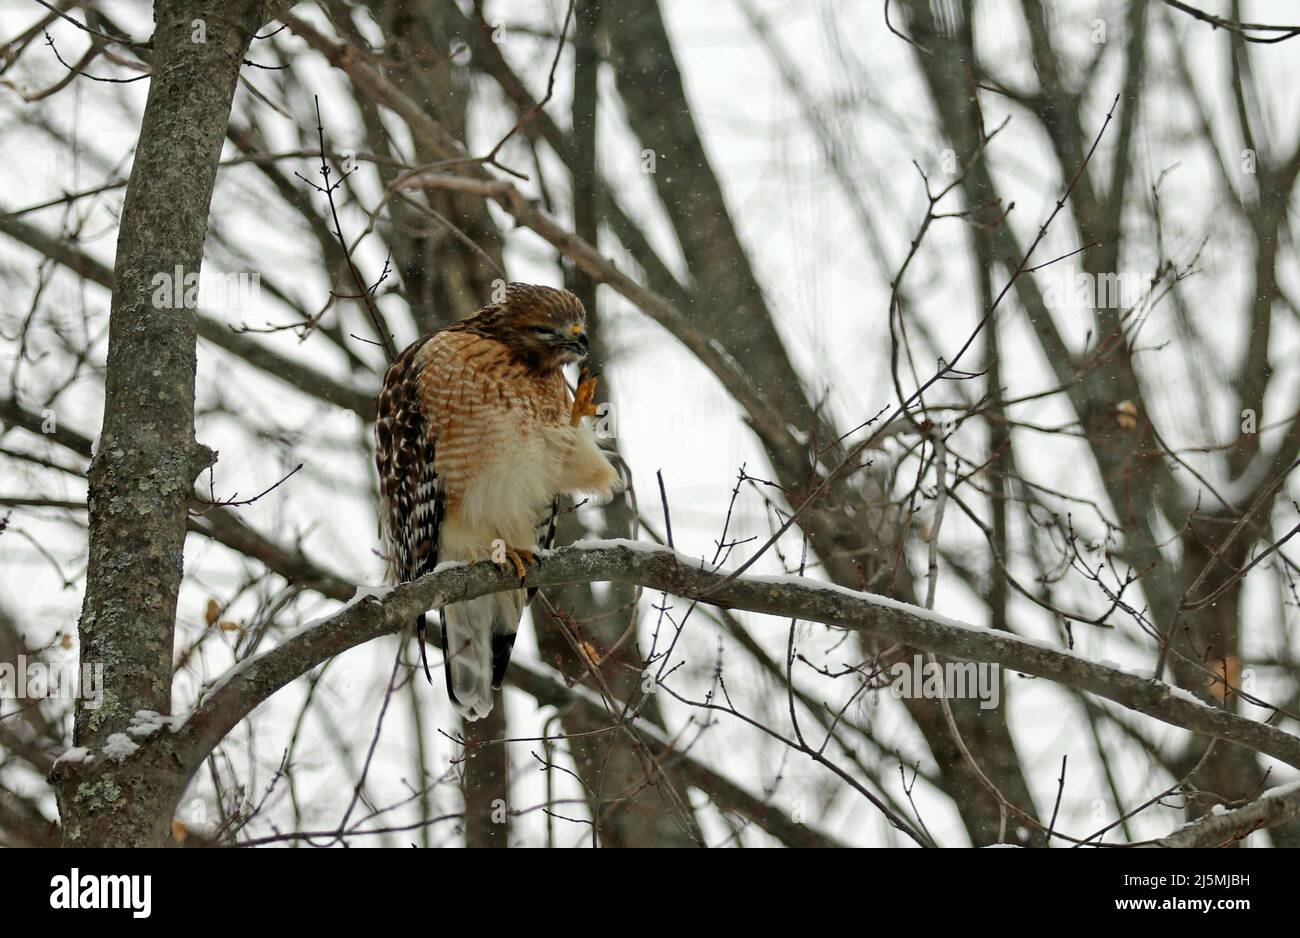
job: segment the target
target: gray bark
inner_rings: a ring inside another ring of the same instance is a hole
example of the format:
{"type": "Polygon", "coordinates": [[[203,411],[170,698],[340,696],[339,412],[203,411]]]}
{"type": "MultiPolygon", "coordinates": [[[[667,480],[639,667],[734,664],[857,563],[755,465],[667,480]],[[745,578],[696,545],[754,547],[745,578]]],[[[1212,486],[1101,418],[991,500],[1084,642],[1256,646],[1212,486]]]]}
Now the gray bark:
{"type": "MultiPolygon", "coordinates": [[[[157,308],[154,275],[197,274],[201,267],[209,206],[234,91],[245,52],[267,9],[263,0],[243,0],[221,5],[192,1],[156,4],[150,89],[122,215],[114,273],[103,426],[89,474],[89,564],[80,627],[82,664],[103,665],[104,697],[99,709],[76,708],[74,745],[100,751],[111,734],[124,733],[136,711],[170,712],[173,634],[190,500],[195,476],[216,457],[194,439],[194,386],[196,362],[196,319],[191,308],[157,308]]],[[[151,771],[101,758],[89,763],[61,763],[55,770],[55,785],[67,846],[133,846],[162,843],[186,777],[174,767],[159,763],[151,771]]]]}

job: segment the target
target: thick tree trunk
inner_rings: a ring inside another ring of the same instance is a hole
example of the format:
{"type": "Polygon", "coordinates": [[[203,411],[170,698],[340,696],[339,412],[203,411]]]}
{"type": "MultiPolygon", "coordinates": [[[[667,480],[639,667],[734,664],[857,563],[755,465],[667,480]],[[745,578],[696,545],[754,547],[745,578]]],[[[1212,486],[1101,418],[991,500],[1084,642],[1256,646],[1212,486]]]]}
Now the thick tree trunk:
{"type": "Polygon", "coordinates": [[[89,474],[89,567],[79,632],[82,664],[103,669],[103,701],[98,709],[77,706],[74,743],[90,751],[90,760],[61,762],[54,774],[66,846],[120,846],[163,843],[185,780],[184,772],[109,758],[104,745],[132,740],[126,730],[138,711],[170,712],[173,639],[189,501],[197,474],[216,457],[194,440],[196,325],[194,310],[183,305],[183,295],[159,296],[155,276],[198,275],[202,261],[209,206],[236,81],[250,38],[262,22],[263,0],[215,4],[191,0],[156,4],[151,84],[120,225],[111,313],[103,426],[89,474]]]}

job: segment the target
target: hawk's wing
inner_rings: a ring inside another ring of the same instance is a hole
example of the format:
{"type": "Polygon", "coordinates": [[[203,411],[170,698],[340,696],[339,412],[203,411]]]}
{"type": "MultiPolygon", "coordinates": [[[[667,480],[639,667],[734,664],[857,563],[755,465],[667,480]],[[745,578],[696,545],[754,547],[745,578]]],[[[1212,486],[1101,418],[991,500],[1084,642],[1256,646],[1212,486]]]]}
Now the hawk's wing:
{"type": "MultiPolygon", "coordinates": [[[[436,434],[422,412],[418,369],[413,362],[428,338],[409,346],[389,367],[378,400],[378,410],[375,424],[377,464],[380,490],[380,523],[388,561],[389,581],[396,583],[408,582],[430,572],[438,565],[439,530],[445,512],[445,493],[436,471],[436,434]]],[[[424,644],[427,617],[422,613],[417,620],[418,637],[425,674],[429,676],[424,644]]]]}

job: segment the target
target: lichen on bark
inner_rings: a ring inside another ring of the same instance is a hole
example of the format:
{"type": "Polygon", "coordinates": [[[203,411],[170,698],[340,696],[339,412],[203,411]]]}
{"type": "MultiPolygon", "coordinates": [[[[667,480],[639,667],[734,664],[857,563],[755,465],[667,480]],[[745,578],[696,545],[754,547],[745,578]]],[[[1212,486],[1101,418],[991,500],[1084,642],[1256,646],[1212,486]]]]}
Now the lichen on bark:
{"type": "MultiPolygon", "coordinates": [[[[136,711],[170,712],[173,637],[190,498],[197,473],[213,456],[193,438],[197,329],[194,309],[159,309],[153,304],[151,282],[158,271],[200,271],[210,202],[239,71],[253,34],[284,3],[250,0],[216,4],[193,0],[156,3],[150,86],[118,234],[106,369],[105,406],[100,441],[89,470],[89,561],[80,627],[81,662],[102,665],[106,689],[100,708],[77,707],[73,743],[98,751],[111,733],[121,732],[136,711]]],[[[184,778],[146,759],[125,759],[117,765],[104,760],[57,765],[54,780],[66,844],[96,846],[161,844],[184,778]]]]}

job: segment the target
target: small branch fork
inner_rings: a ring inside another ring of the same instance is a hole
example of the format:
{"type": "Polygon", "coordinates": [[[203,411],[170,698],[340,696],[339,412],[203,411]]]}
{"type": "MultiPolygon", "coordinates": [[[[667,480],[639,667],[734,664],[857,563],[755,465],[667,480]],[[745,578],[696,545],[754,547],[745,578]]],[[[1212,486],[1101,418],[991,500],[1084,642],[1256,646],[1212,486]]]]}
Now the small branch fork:
{"type": "Polygon", "coordinates": [[[1219,17],[1198,9],[1178,0],[1164,0],[1165,4],[1217,29],[1221,28],[1241,36],[1244,41],[1259,44],[1273,44],[1282,42],[1300,35],[1300,25],[1284,25],[1240,22],[1219,17]],[[1258,36],[1251,33],[1268,33],[1273,35],[1258,36]]]}
{"type": "Polygon", "coordinates": [[[398,353],[395,343],[375,303],[374,292],[388,275],[389,261],[385,261],[384,271],[375,285],[368,285],[360,273],[353,259],[351,250],[343,234],[334,195],[335,190],[347,179],[350,173],[343,173],[336,182],[330,183],[331,170],[326,156],[327,152],[318,96],[315,101],[321,163],[319,169],[324,185],[318,185],[300,174],[294,173],[300,179],[327,198],[335,234],[345,258],[351,278],[357,290],[356,294],[344,297],[360,300],[366,310],[380,344],[384,351],[388,362],[395,360],[398,353]]]}

